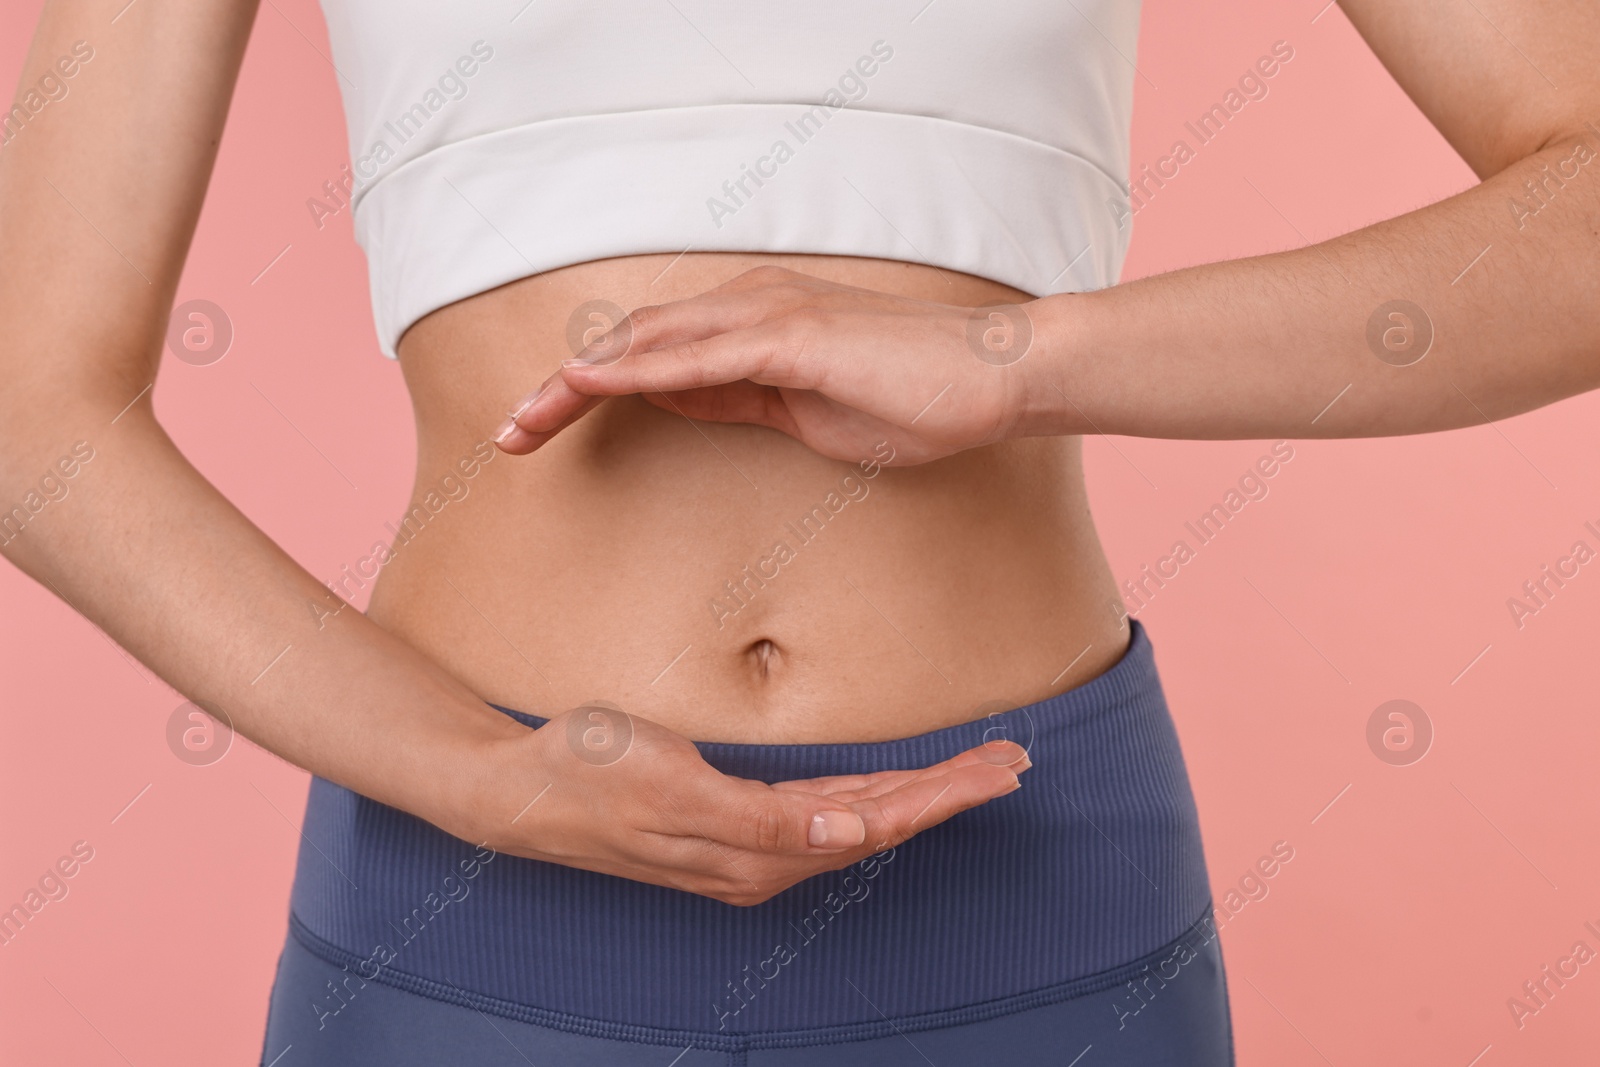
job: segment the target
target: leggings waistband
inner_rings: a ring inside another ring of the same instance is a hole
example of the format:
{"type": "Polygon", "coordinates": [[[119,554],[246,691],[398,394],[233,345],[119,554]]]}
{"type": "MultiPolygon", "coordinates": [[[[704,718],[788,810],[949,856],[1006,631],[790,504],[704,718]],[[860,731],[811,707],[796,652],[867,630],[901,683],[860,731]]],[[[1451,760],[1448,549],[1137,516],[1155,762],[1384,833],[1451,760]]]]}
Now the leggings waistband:
{"type": "MultiPolygon", "coordinates": [[[[1033,762],[1020,790],[959,815],[853,867],[812,878],[756,907],[740,908],[663,887],[475,849],[415,818],[317,778],[312,783],[292,901],[293,922],[303,944],[365,980],[465,994],[536,1013],[550,1025],[661,1042],[803,1035],[1067,992],[1087,977],[1113,971],[1179,938],[1209,907],[1209,892],[1193,799],[1146,633],[1134,619],[1130,647],[1110,671],[1066,693],[975,721],[904,739],[864,744],[784,745],[698,744],[707,761],[725,773],[767,781],[927,765],[1002,735],[1027,746],[1033,762]]],[[[534,727],[545,720],[502,709],[534,727]]]]}

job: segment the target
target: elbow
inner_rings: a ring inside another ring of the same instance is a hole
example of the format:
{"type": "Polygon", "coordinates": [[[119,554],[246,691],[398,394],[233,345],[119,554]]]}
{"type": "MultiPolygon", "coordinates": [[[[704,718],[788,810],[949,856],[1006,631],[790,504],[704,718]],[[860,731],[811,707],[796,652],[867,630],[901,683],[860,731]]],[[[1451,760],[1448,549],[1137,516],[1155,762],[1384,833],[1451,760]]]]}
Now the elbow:
{"type": "MultiPolygon", "coordinates": [[[[1460,145],[1456,146],[1481,182],[1485,181],[1524,165],[1545,167],[1553,172],[1566,168],[1569,180],[1589,171],[1589,164],[1600,158],[1600,129],[1593,120],[1576,113],[1561,121],[1520,124],[1472,152],[1460,145]]],[[[1600,100],[1593,109],[1600,114],[1600,100]]]]}
{"type": "MultiPolygon", "coordinates": [[[[12,378],[12,387],[0,393],[0,477],[4,477],[12,461],[59,448],[64,438],[68,444],[81,438],[102,439],[111,427],[122,429],[141,422],[153,422],[153,381],[141,386],[124,385],[106,376],[97,381],[86,380],[87,376],[53,371],[47,377],[28,379],[20,374],[12,378]]],[[[9,368],[0,363],[0,378],[4,378],[9,368]]]]}

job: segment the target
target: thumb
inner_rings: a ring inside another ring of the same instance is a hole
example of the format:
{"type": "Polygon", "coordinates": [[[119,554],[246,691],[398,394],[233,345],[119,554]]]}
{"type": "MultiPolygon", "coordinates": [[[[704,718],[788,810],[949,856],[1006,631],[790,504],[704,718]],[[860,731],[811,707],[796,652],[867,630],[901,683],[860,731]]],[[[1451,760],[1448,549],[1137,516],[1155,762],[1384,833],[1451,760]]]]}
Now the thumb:
{"type": "Polygon", "coordinates": [[[733,846],[760,853],[788,854],[843,850],[858,847],[866,838],[866,826],[861,816],[847,806],[815,794],[775,789],[760,783],[751,783],[746,797],[723,808],[705,836],[733,846]]]}

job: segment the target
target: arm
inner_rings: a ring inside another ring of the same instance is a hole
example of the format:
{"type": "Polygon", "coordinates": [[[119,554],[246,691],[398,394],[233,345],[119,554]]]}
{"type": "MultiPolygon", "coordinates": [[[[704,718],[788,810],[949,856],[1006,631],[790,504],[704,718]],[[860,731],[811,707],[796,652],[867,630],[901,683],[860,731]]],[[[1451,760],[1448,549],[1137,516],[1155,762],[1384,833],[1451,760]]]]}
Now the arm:
{"type": "Polygon", "coordinates": [[[405,809],[444,818],[446,801],[441,763],[461,754],[464,741],[487,742],[513,733],[464,688],[353,611],[332,612],[343,605],[240,514],[185,460],[154,418],[151,395],[171,302],[195,226],[256,7],[252,0],[221,3],[136,4],[110,24],[119,4],[50,4],[44,11],[21,81],[31,86],[80,40],[94,51],[73,79],[70,96],[21,130],[0,156],[0,421],[0,506],[6,509],[0,550],[190,698],[225,709],[239,732],[290,761],[405,809]],[[79,440],[92,455],[73,479],[69,496],[31,515],[26,497],[79,440]]]}
{"type": "Polygon", "coordinates": [[[533,732],[489,707],[447,672],[342,603],[229,504],[178,451],[154,417],[151,396],[171,301],[194,230],[256,7],[254,0],[133,4],[110,1],[48,5],[23,72],[23,85],[33,84],[82,40],[94,53],[74,78],[70,97],[28,125],[0,153],[0,487],[0,550],[194,701],[224,709],[240,734],[309,771],[500,850],[748,902],[906,838],[918,810],[942,793],[921,827],[1016,787],[1015,752],[999,748],[931,770],[779,787],[727,778],[705,764],[689,741],[642,720],[632,720],[633,758],[599,763],[567,739],[570,713],[533,732]],[[70,494],[40,507],[39,483],[80,440],[70,494]],[[533,811],[527,803],[548,788],[549,796],[533,811]]]}
{"type": "Polygon", "coordinates": [[[1419,433],[1469,425],[1522,412],[1600,386],[1600,64],[1600,10],[1589,0],[1540,0],[1487,12],[1516,40],[1515,48],[1466,0],[1344,0],[1343,8],[1401,84],[1481,177],[1482,184],[1432,206],[1305,249],[1185,269],[1091,293],[1052,296],[977,317],[980,328],[1032,338],[1025,352],[980,352],[970,341],[974,310],[916,303],[770,269],[755,271],[693,300],[643,309],[626,324],[628,357],[566,367],[498,443],[509,453],[532,451],[600,396],[624,392],[673,391],[672,406],[696,418],[760,423],[791,434],[829,457],[847,458],[888,432],[903,462],[919,462],[1015,435],[1085,433],[1187,438],[1346,437],[1419,433]],[[1386,308],[1400,299],[1422,311],[1386,308]]]}
{"type": "Polygon", "coordinates": [[[1174,272],[1092,294],[1043,300],[1037,315],[1046,334],[1061,331],[1074,351],[1053,368],[1045,400],[1059,388],[1085,408],[1081,415],[1058,395],[1043,414],[1044,425],[1083,426],[1085,414],[1107,432],[1191,438],[1377,436],[1442,430],[1507,417],[1600,386],[1600,77],[1600,8],[1582,0],[1482,6],[1483,15],[1462,0],[1344,0],[1341,7],[1410,96],[1484,182],[1440,203],[1306,249],[1174,272]],[[1378,310],[1393,300],[1409,300],[1425,313],[1392,320],[1378,310]],[[1527,59],[1498,35],[1485,15],[1510,35],[1527,59]]]}

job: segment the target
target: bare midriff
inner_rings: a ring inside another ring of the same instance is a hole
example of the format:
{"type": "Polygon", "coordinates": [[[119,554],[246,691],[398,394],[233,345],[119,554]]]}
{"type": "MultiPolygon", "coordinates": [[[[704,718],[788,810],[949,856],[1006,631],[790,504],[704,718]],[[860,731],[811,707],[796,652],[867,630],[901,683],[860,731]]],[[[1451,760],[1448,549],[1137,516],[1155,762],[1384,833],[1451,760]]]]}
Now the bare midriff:
{"type": "Polygon", "coordinates": [[[693,421],[634,396],[610,399],[529,456],[491,455],[487,442],[509,407],[570,359],[569,319],[592,300],[627,309],[693,296],[760,264],[775,264],[838,282],[957,305],[1024,301],[1027,295],[994,282],[921,265],[850,257],[692,253],[618,257],[543,273],[442,308],[412,326],[398,348],[417,421],[418,473],[410,514],[374,589],[368,616],[444,665],[488,701],[543,717],[599,700],[701,740],[768,744],[873,741],[912,736],[1046,698],[1090,680],[1122,657],[1129,634],[1111,606],[1119,600],[1089,513],[1078,438],[1028,438],[987,446],[919,466],[884,465],[893,441],[855,462],[827,460],[785,435],[763,427],[693,421]]]}

